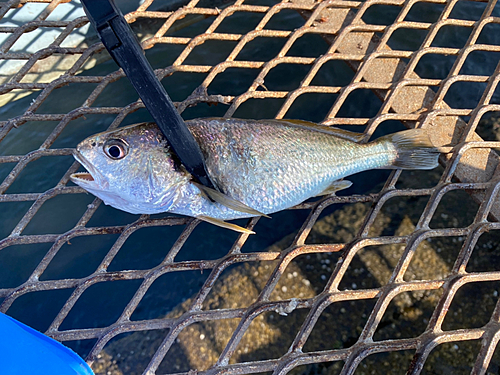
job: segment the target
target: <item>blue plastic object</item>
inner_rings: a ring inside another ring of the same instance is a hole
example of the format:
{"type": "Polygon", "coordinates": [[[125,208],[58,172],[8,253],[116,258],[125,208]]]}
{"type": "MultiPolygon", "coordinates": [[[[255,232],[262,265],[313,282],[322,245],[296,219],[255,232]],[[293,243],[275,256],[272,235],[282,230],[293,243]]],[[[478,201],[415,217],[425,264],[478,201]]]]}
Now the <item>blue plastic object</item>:
{"type": "Polygon", "coordinates": [[[73,351],[54,340],[4,314],[0,313],[0,374],[5,375],[57,375],[94,375],[89,366],[73,351]]]}

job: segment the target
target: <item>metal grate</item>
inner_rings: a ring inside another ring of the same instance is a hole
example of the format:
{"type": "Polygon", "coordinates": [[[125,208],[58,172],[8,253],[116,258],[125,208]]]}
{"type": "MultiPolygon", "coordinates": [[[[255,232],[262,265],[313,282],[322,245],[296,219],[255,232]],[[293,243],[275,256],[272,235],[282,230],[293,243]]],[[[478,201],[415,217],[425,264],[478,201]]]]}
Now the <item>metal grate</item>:
{"type": "Polygon", "coordinates": [[[256,113],[277,118],[300,116],[303,98],[311,94],[326,112],[322,124],[358,126],[368,139],[378,130],[389,132],[395,121],[428,129],[435,144],[452,146],[441,158],[443,169],[432,172],[391,172],[384,185],[374,191],[310,201],[280,215],[270,225],[253,218],[247,225],[265,237],[292,212],[306,213],[299,231],[265,252],[246,235],[239,235],[231,246],[201,260],[179,258],[188,247],[205,239],[192,237],[202,224],[189,218],[168,216],[126,216],[118,226],[110,212],[102,219],[100,199],[90,201],[81,188],[68,185],[69,175],[80,167],[75,161],[50,188],[43,184],[45,176],[53,178],[50,171],[37,172],[37,162],[56,156],[68,161],[73,146],[66,141],[73,134],[89,134],[146,116],[139,101],[115,105],[106,90],[126,78],[114,65],[100,76],[90,69],[107,59],[102,46],[89,37],[86,17],[55,17],[59,8],[70,14],[78,3],[54,0],[10,1],[0,4],[0,56],[2,111],[0,126],[0,212],[4,212],[0,254],[22,254],[30,274],[16,284],[0,288],[0,311],[16,316],[16,303],[27,307],[35,321],[40,315],[36,302],[40,292],[61,291],[62,301],[45,333],[69,345],[89,341],[93,344],[85,359],[99,373],[220,373],[235,374],[269,372],[282,373],[418,373],[438,370],[438,356],[464,365],[441,373],[494,373],[500,365],[495,353],[500,331],[500,309],[497,302],[500,271],[493,249],[497,249],[500,211],[497,195],[499,185],[496,124],[488,115],[500,109],[498,56],[500,45],[487,38],[500,34],[497,2],[389,0],[346,1],[285,0],[281,2],[251,1],[211,4],[193,0],[174,11],[158,9],[158,2],[147,0],[125,17],[141,38],[146,51],[173,47],[173,62],[158,63],[155,70],[162,81],[184,73],[200,74],[203,80],[178,102],[179,111],[189,114],[192,109],[228,116],[256,113]],[[155,227],[180,228],[172,246],[159,245],[163,260],[144,269],[109,269],[136,232],[155,227]],[[184,271],[205,272],[202,286],[186,295],[184,302],[157,318],[132,319],[158,279],[170,274],[172,284],[185,282],[184,271]],[[138,281],[115,319],[99,327],[79,327],[66,322],[80,304],[98,310],[96,293],[111,299],[121,289],[94,289],[100,285],[121,285],[125,281],[138,281]],[[93,236],[112,243],[87,276],[67,277],[63,270],[53,271],[53,260],[68,253],[63,247],[80,240],[91,245],[93,236]],[[67,214],[68,209],[51,214],[51,202],[62,197],[77,219],[58,233],[49,225],[38,234],[31,224],[67,214]],[[382,99],[381,105],[370,118],[349,116],[361,97],[372,92],[382,99]],[[339,63],[350,65],[355,74],[344,84],[326,83],[324,70],[339,63]],[[305,74],[296,86],[272,83],[276,69],[288,68],[305,74]],[[206,63],[191,63],[199,50],[212,41],[228,54],[208,58],[206,63]],[[420,66],[425,59],[448,66],[447,75],[422,77],[420,66]],[[58,92],[68,86],[88,92],[84,101],[77,104],[58,92]],[[240,76],[252,77],[244,92],[232,92],[230,82],[240,76]],[[33,21],[15,23],[16,18],[28,5],[37,8],[33,21]],[[42,31],[55,33],[50,42],[37,44],[29,38],[42,31]],[[412,311],[418,317],[405,323],[422,329],[403,337],[405,319],[412,311]],[[238,25],[241,16],[256,20],[250,30],[230,30],[238,25]],[[47,244],[42,256],[30,258],[28,248],[34,244],[47,244]],[[311,52],[316,37],[328,42],[323,53],[311,52]],[[248,302],[239,301],[237,287],[247,291],[256,288],[248,302]],[[246,51],[251,44],[272,41],[252,56],[246,51]],[[26,177],[35,187],[21,192],[16,182],[26,177]],[[29,137],[41,141],[29,151],[23,143],[29,137]],[[193,23],[201,25],[196,35],[183,34],[193,23]],[[258,98],[258,110],[252,113],[247,104],[258,98]],[[287,349],[280,354],[272,350],[279,341],[287,349]],[[21,98],[28,95],[27,108],[18,109],[21,98]],[[232,68],[240,72],[218,83],[232,68]],[[296,55],[298,44],[305,43],[305,54],[296,55]],[[475,97],[474,105],[456,98],[475,97]],[[289,11],[301,14],[300,25],[289,11]],[[199,109],[203,102],[220,105],[199,109]],[[213,294],[226,290],[218,300],[213,294]]]}

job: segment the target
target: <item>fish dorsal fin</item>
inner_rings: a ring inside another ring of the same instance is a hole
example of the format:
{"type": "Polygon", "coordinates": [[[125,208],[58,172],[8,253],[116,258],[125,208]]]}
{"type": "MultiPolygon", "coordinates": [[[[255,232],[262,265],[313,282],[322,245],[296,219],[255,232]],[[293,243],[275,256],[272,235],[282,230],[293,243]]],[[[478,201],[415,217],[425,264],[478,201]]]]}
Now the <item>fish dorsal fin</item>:
{"type": "Polygon", "coordinates": [[[348,180],[338,180],[340,181],[335,181],[322,192],[316,196],[319,196],[335,194],[338,191],[346,189],[352,186],[352,182],[348,180]]]}
{"type": "Polygon", "coordinates": [[[228,229],[238,232],[246,234],[254,234],[256,233],[246,228],[244,228],[235,224],[229,223],[222,220],[207,216],[198,216],[196,217],[200,220],[205,221],[214,225],[228,229]]]}
{"type": "Polygon", "coordinates": [[[301,120],[296,120],[285,119],[281,120],[266,120],[272,122],[276,122],[282,124],[284,123],[298,128],[321,132],[327,134],[333,135],[343,139],[349,140],[357,143],[363,139],[364,134],[362,133],[353,132],[342,129],[317,124],[312,122],[301,120]]]}
{"type": "Polygon", "coordinates": [[[207,187],[203,185],[192,181],[193,185],[195,185],[202,193],[207,195],[211,199],[216,202],[229,208],[236,211],[246,213],[255,216],[263,216],[269,218],[269,216],[254,209],[241,202],[237,201],[222,193],[213,189],[207,187]]]}

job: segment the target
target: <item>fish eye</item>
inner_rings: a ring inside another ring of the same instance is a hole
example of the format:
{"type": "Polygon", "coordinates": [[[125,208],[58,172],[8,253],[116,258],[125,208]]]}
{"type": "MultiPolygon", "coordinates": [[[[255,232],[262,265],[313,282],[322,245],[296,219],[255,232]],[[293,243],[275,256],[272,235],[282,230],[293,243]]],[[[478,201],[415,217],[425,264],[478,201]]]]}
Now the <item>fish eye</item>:
{"type": "Polygon", "coordinates": [[[106,155],[110,157],[111,159],[118,160],[124,158],[128,153],[128,145],[123,141],[119,139],[111,139],[105,143],[103,148],[106,155]]]}

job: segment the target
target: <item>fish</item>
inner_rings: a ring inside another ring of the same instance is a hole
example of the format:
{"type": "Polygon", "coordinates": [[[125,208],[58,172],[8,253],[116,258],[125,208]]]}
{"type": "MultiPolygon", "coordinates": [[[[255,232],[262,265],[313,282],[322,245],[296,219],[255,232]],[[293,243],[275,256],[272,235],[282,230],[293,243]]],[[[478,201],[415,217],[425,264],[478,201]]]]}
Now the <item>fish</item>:
{"type": "Polygon", "coordinates": [[[371,169],[433,169],[438,165],[439,149],[433,145],[424,129],[411,129],[387,135],[368,143],[359,143],[363,134],[300,120],[257,120],[218,118],[201,118],[184,122],[198,143],[205,160],[207,171],[217,190],[208,188],[196,182],[184,167],[155,123],[140,123],[93,135],[79,143],[74,152],[74,158],[88,171],[71,174],[70,180],[99,198],[106,204],[133,214],[153,214],[167,212],[193,217],[230,229],[249,234],[254,232],[231,223],[226,220],[268,215],[295,206],[312,197],[334,194],[338,191],[350,187],[352,183],[344,178],[350,175],[371,169]]]}

